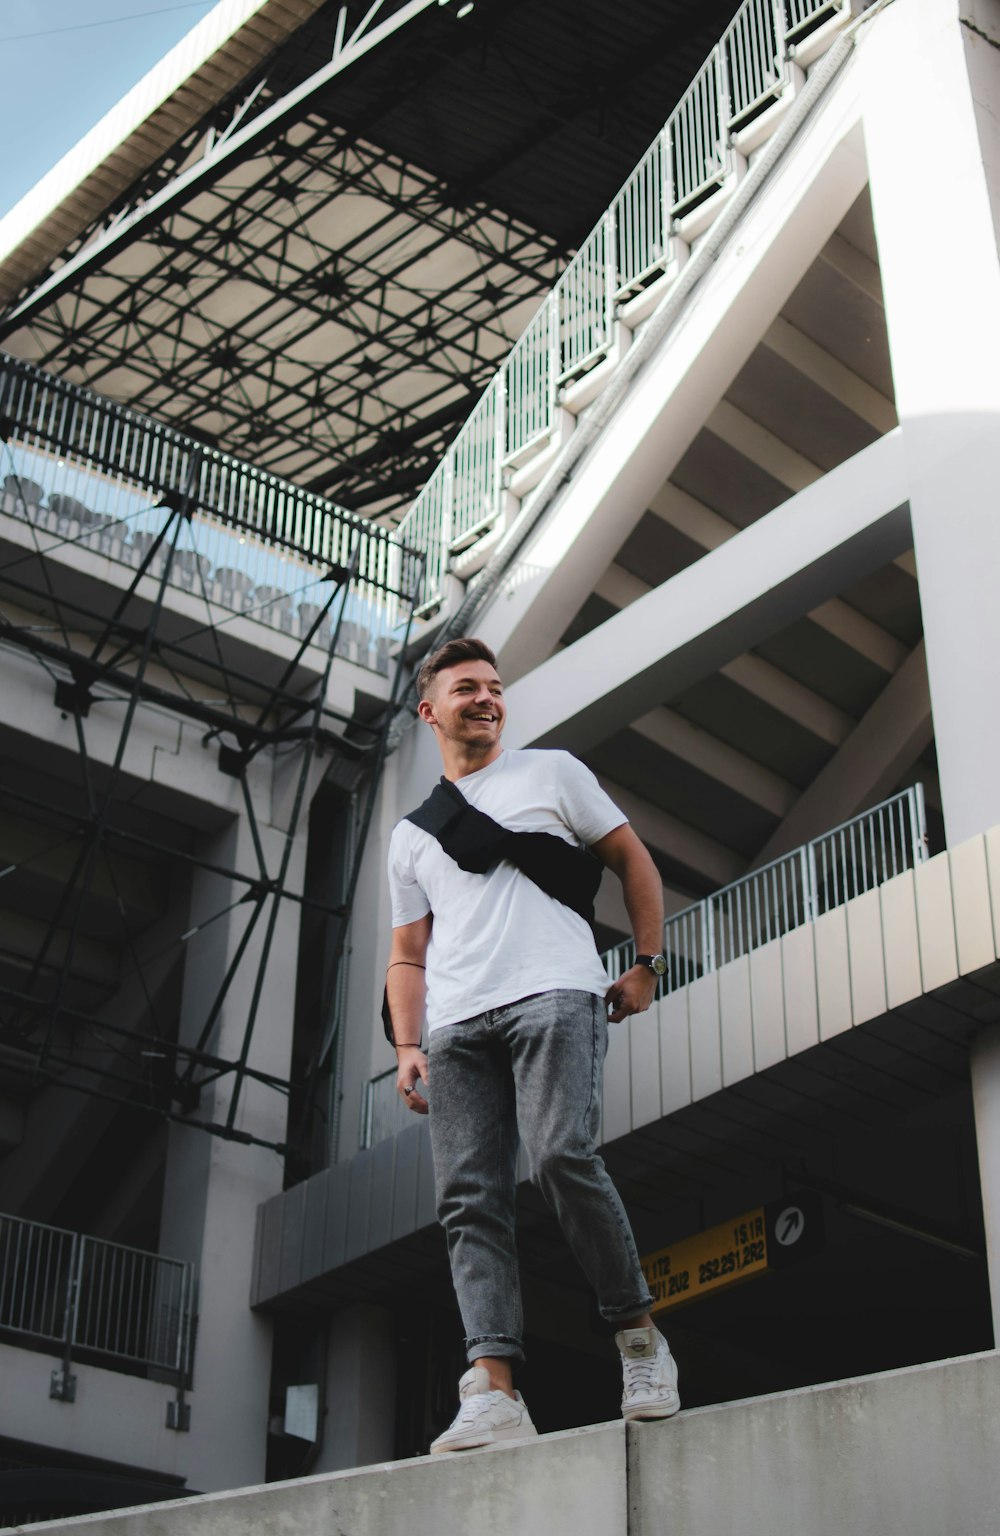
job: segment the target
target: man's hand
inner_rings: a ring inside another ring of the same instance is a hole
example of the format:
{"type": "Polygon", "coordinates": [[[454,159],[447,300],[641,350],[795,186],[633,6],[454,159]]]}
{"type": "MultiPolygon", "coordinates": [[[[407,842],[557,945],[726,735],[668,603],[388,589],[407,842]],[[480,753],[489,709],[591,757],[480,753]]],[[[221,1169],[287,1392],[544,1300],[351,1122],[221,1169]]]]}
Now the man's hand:
{"type": "Polygon", "coordinates": [[[429,1084],[428,1067],[428,1058],[418,1046],[400,1046],[398,1052],[397,1091],[411,1111],[420,1114],[428,1114],[428,1105],[426,1096],[422,1095],[416,1086],[419,1081],[425,1085],[429,1084]]]}
{"type": "MultiPolygon", "coordinates": [[[[386,981],[386,989],[394,1041],[419,1042],[423,1025],[425,1006],[425,965],[432,924],[431,914],[413,922],[394,928],[386,981]]],[[[397,1044],[397,1091],[411,1110],[422,1115],[428,1112],[427,1098],[417,1090],[417,1082],[428,1083],[428,1062],[418,1043],[397,1044]]]]}
{"type": "Polygon", "coordinates": [[[612,1010],[609,1016],[612,1022],[617,1022],[628,1016],[646,1011],[654,999],[658,977],[644,965],[635,965],[610,985],[605,995],[605,1000],[612,1010]]]}

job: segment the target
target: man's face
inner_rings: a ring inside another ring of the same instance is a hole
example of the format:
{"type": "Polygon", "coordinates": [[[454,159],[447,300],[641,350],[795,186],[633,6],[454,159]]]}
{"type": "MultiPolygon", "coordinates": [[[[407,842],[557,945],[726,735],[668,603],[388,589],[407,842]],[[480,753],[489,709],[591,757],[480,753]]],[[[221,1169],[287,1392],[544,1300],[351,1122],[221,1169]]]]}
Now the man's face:
{"type": "Polygon", "coordinates": [[[419,707],[420,717],[437,729],[441,736],[475,751],[487,752],[498,746],[506,715],[503,697],[503,685],[494,667],[482,659],[460,663],[439,672],[419,707]]]}

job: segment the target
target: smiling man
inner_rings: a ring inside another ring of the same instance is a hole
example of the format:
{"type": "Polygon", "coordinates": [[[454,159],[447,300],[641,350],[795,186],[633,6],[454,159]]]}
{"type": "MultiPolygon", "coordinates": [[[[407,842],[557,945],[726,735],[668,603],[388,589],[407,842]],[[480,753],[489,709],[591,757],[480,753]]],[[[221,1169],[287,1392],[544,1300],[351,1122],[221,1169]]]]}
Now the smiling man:
{"type": "Polygon", "coordinates": [[[668,1417],[679,1409],[676,1365],[648,1313],[650,1299],[625,1211],[596,1150],[608,1017],[616,1021],[649,1008],[665,964],[660,952],[663,918],[661,881],[648,851],[586,767],[565,751],[502,751],[505,699],[493,652],[479,639],[452,640],[425,660],[418,676],[419,714],[437,738],[445,774],[433,796],[394,829],[388,856],[394,924],[386,992],[398,1062],[397,1089],[415,1113],[430,1113],[438,1214],[445,1231],[470,1368],[459,1383],[459,1415],[430,1448],[434,1452],[467,1449],[536,1434],[526,1407],[513,1385],[512,1370],[523,1358],[521,1298],[514,1236],[517,1147],[524,1141],[534,1175],[592,1287],[621,1352],[624,1376],[622,1410],[626,1419],[668,1417]],[[636,964],[612,985],[602,968],[587,919],[602,864],[620,879],[638,950],[636,964]],[[429,1033],[427,1055],[419,1047],[425,1016],[429,1033]]]}

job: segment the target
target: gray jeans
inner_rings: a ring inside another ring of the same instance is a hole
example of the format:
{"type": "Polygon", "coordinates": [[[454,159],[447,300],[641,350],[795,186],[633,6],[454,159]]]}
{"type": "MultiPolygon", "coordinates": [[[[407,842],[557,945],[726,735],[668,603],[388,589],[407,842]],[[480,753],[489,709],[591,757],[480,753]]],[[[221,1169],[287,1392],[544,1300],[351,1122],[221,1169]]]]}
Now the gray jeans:
{"type": "Polygon", "coordinates": [[[607,1018],[604,1000],[585,991],[561,990],[537,994],[434,1031],[430,1037],[430,1123],[439,1218],[447,1235],[453,1281],[465,1329],[469,1362],[485,1355],[523,1360],[521,1297],[515,1243],[515,1168],[519,1134],[527,1150],[534,1178],[555,1213],[572,1250],[595,1291],[602,1317],[617,1325],[646,1311],[651,1302],[624,1207],[595,1148],[600,1116],[600,1079],[607,1047],[607,1018]]]}

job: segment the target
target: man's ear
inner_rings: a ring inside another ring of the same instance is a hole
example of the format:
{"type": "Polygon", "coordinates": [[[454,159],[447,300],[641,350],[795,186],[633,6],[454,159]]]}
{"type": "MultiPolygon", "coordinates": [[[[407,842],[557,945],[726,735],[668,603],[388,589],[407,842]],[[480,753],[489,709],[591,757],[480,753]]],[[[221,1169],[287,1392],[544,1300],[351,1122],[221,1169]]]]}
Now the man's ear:
{"type": "Polygon", "coordinates": [[[434,720],[433,707],[429,699],[425,698],[419,701],[417,708],[417,713],[420,719],[426,723],[433,724],[434,720]]]}

